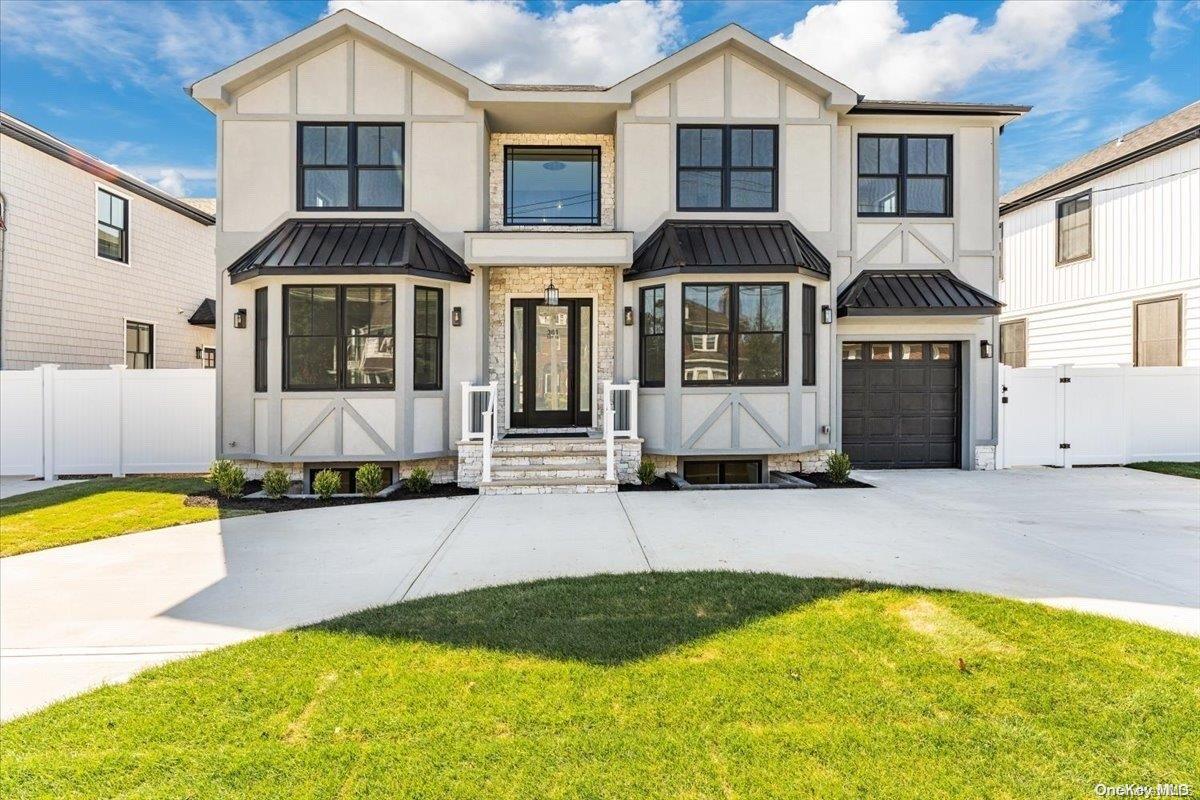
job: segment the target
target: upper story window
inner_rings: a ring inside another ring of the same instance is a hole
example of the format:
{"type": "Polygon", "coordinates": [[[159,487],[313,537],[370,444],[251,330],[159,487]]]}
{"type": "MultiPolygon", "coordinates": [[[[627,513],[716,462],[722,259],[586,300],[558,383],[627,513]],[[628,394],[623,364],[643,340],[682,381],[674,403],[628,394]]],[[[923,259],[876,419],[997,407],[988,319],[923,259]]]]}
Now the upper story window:
{"type": "Polygon", "coordinates": [[[858,141],[858,215],[864,217],[887,216],[935,217],[952,216],[952,140],[950,136],[860,135],[858,141]]]}
{"type": "Polygon", "coordinates": [[[302,210],[404,210],[404,132],[402,124],[371,124],[349,123],[338,124],[302,123],[299,128],[298,206],[302,210]]]}
{"type": "Polygon", "coordinates": [[[683,288],[683,384],[688,385],[718,384],[779,385],[787,384],[787,317],[786,284],[685,284],[683,288]]]}
{"type": "Polygon", "coordinates": [[[600,225],[600,147],[505,146],[505,225],[600,225]]]}
{"type": "Polygon", "coordinates": [[[1089,258],[1091,254],[1091,224],[1092,216],[1091,191],[1087,192],[1056,202],[1056,223],[1057,265],[1089,258]]]}
{"type": "Polygon", "coordinates": [[[97,188],[97,256],[124,263],[128,263],[128,200],[105,190],[97,188]]]}
{"type": "Polygon", "coordinates": [[[677,158],[677,208],[682,211],[774,211],[777,207],[777,128],[773,126],[682,126],[678,126],[677,158]]]}

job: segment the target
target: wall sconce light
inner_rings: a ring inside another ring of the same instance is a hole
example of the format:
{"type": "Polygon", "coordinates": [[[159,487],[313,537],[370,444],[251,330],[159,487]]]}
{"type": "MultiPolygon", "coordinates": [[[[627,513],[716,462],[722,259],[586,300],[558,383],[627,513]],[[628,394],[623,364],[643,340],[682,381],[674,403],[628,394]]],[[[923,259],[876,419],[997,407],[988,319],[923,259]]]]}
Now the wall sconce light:
{"type": "Polygon", "coordinates": [[[831,324],[833,321],[833,313],[832,308],[828,305],[822,305],[821,310],[821,318],[823,324],[831,324]]]}
{"type": "Polygon", "coordinates": [[[195,347],[195,358],[200,361],[203,357],[203,348],[199,346],[195,347]]]}
{"type": "Polygon", "coordinates": [[[628,305],[624,307],[624,326],[634,326],[634,312],[633,307],[628,305]]]}
{"type": "Polygon", "coordinates": [[[239,308],[234,315],[234,328],[243,329],[247,327],[247,311],[243,308],[239,308]]]}
{"type": "Polygon", "coordinates": [[[453,307],[451,314],[451,323],[453,327],[460,327],[462,324],[462,307],[453,307]]]}
{"type": "Polygon", "coordinates": [[[990,359],[993,354],[993,348],[991,342],[987,340],[980,340],[980,357],[983,359],[990,359]]]}

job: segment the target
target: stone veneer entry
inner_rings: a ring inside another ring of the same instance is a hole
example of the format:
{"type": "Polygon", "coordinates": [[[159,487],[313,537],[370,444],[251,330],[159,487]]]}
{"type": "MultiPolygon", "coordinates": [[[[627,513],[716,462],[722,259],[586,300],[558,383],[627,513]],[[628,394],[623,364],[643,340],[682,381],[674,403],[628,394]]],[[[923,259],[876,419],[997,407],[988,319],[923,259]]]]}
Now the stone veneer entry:
{"type": "Polygon", "coordinates": [[[497,383],[497,418],[499,430],[508,430],[508,416],[507,412],[509,371],[508,330],[508,306],[512,298],[527,297],[540,297],[551,278],[559,289],[561,298],[593,298],[594,329],[593,354],[596,369],[593,405],[593,424],[599,424],[599,395],[602,382],[613,380],[614,352],[614,270],[610,267],[539,267],[493,267],[489,269],[489,348],[488,379],[497,383]]]}

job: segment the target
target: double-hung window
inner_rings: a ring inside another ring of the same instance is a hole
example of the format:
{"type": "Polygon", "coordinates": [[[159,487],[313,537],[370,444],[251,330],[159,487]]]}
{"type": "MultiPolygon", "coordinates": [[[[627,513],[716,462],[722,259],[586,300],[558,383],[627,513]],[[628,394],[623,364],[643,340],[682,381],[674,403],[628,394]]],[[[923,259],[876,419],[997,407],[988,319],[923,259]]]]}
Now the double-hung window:
{"type": "Polygon", "coordinates": [[[1091,254],[1091,191],[1087,192],[1056,202],[1056,220],[1057,264],[1063,264],[1089,258],[1091,254]]]}
{"type": "Polygon", "coordinates": [[[126,339],[125,351],[126,355],[126,368],[131,369],[152,369],[154,365],[154,332],[153,325],[146,323],[131,321],[126,321],[125,331],[126,339]]]}
{"type": "Polygon", "coordinates": [[[414,371],[413,382],[415,390],[440,390],[442,383],[442,293],[440,289],[417,286],[414,290],[414,371]]]}
{"type": "Polygon", "coordinates": [[[99,257],[124,263],[128,263],[128,200],[105,190],[97,188],[97,253],[99,257]]]}
{"type": "Polygon", "coordinates": [[[255,392],[268,392],[267,350],[268,342],[268,289],[264,287],[255,290],[254,337],[254,370],[255,392]]]}
{"type": "Polygon", "coordinates": [[[639,351],[640,379],[642,387],[663,387],[665,382],[665,286],[660,285],[640,289],[640,346],[639,351]]]}
{"type": "Polygon", "coordinates": [[[802,385],[811,386],[816,384],[816,288],[810,285],[803,285],[802,292],[802,385]]]}
{"type": "Polygon", "coordinates": [[[677,156],[677,208],[682,211],[774,211],[777,207],[777,126],[686,126],[682,125],[678,127],[677,156]]]}
{"type": "Polygon", "coordinates": [[[864,217],[908,216],[921,217],[952,216],[952,138],[948,136],[876,135],[860,135],[858,139],[857,215],[864,217]]]}
{"type": "Polygon", "coordinates": [[[402,124],[327,123],[301,123],[299,127],[298,203],[300,210],[403,210],[404,201],[404,132],[402,124]]]}
{"type": "Polygon", "coordinates": [[[683,288],[683,384],[701,384],[781,385],[787,383],[787,319],[786,284],[686,284],[683,288]]]}
{"type": "Polygon", "coordinates": [[[284,390],[328,390],[393,389],[395,385],[394,287],[390,286],[286,286],[284,292],[284,390]]]}
{"type": "Polygon", "coordinates": [[[506,146],[505,153],[505,225],[600,225],[600,147],[587,147],[506,146]]]}

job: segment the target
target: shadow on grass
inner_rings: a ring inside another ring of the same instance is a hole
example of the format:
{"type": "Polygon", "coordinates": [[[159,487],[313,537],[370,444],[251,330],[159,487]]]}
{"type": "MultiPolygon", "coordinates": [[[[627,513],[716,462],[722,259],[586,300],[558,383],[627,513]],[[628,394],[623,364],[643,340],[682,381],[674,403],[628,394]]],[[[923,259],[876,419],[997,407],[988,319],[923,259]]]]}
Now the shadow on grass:
{"type": "Polygon", "coordinates": [[[806,604],[848,593],[880,590],[882,585],[853,580],[796,578],[774,574],[717,572],[641,573],[546,580],[427,598],[372,609],[315,625],[311,629],[403,640],[492,649],[549,658],[579,660],[600,665],[615,665],[652,656],[677,646],[806,604]]]}

